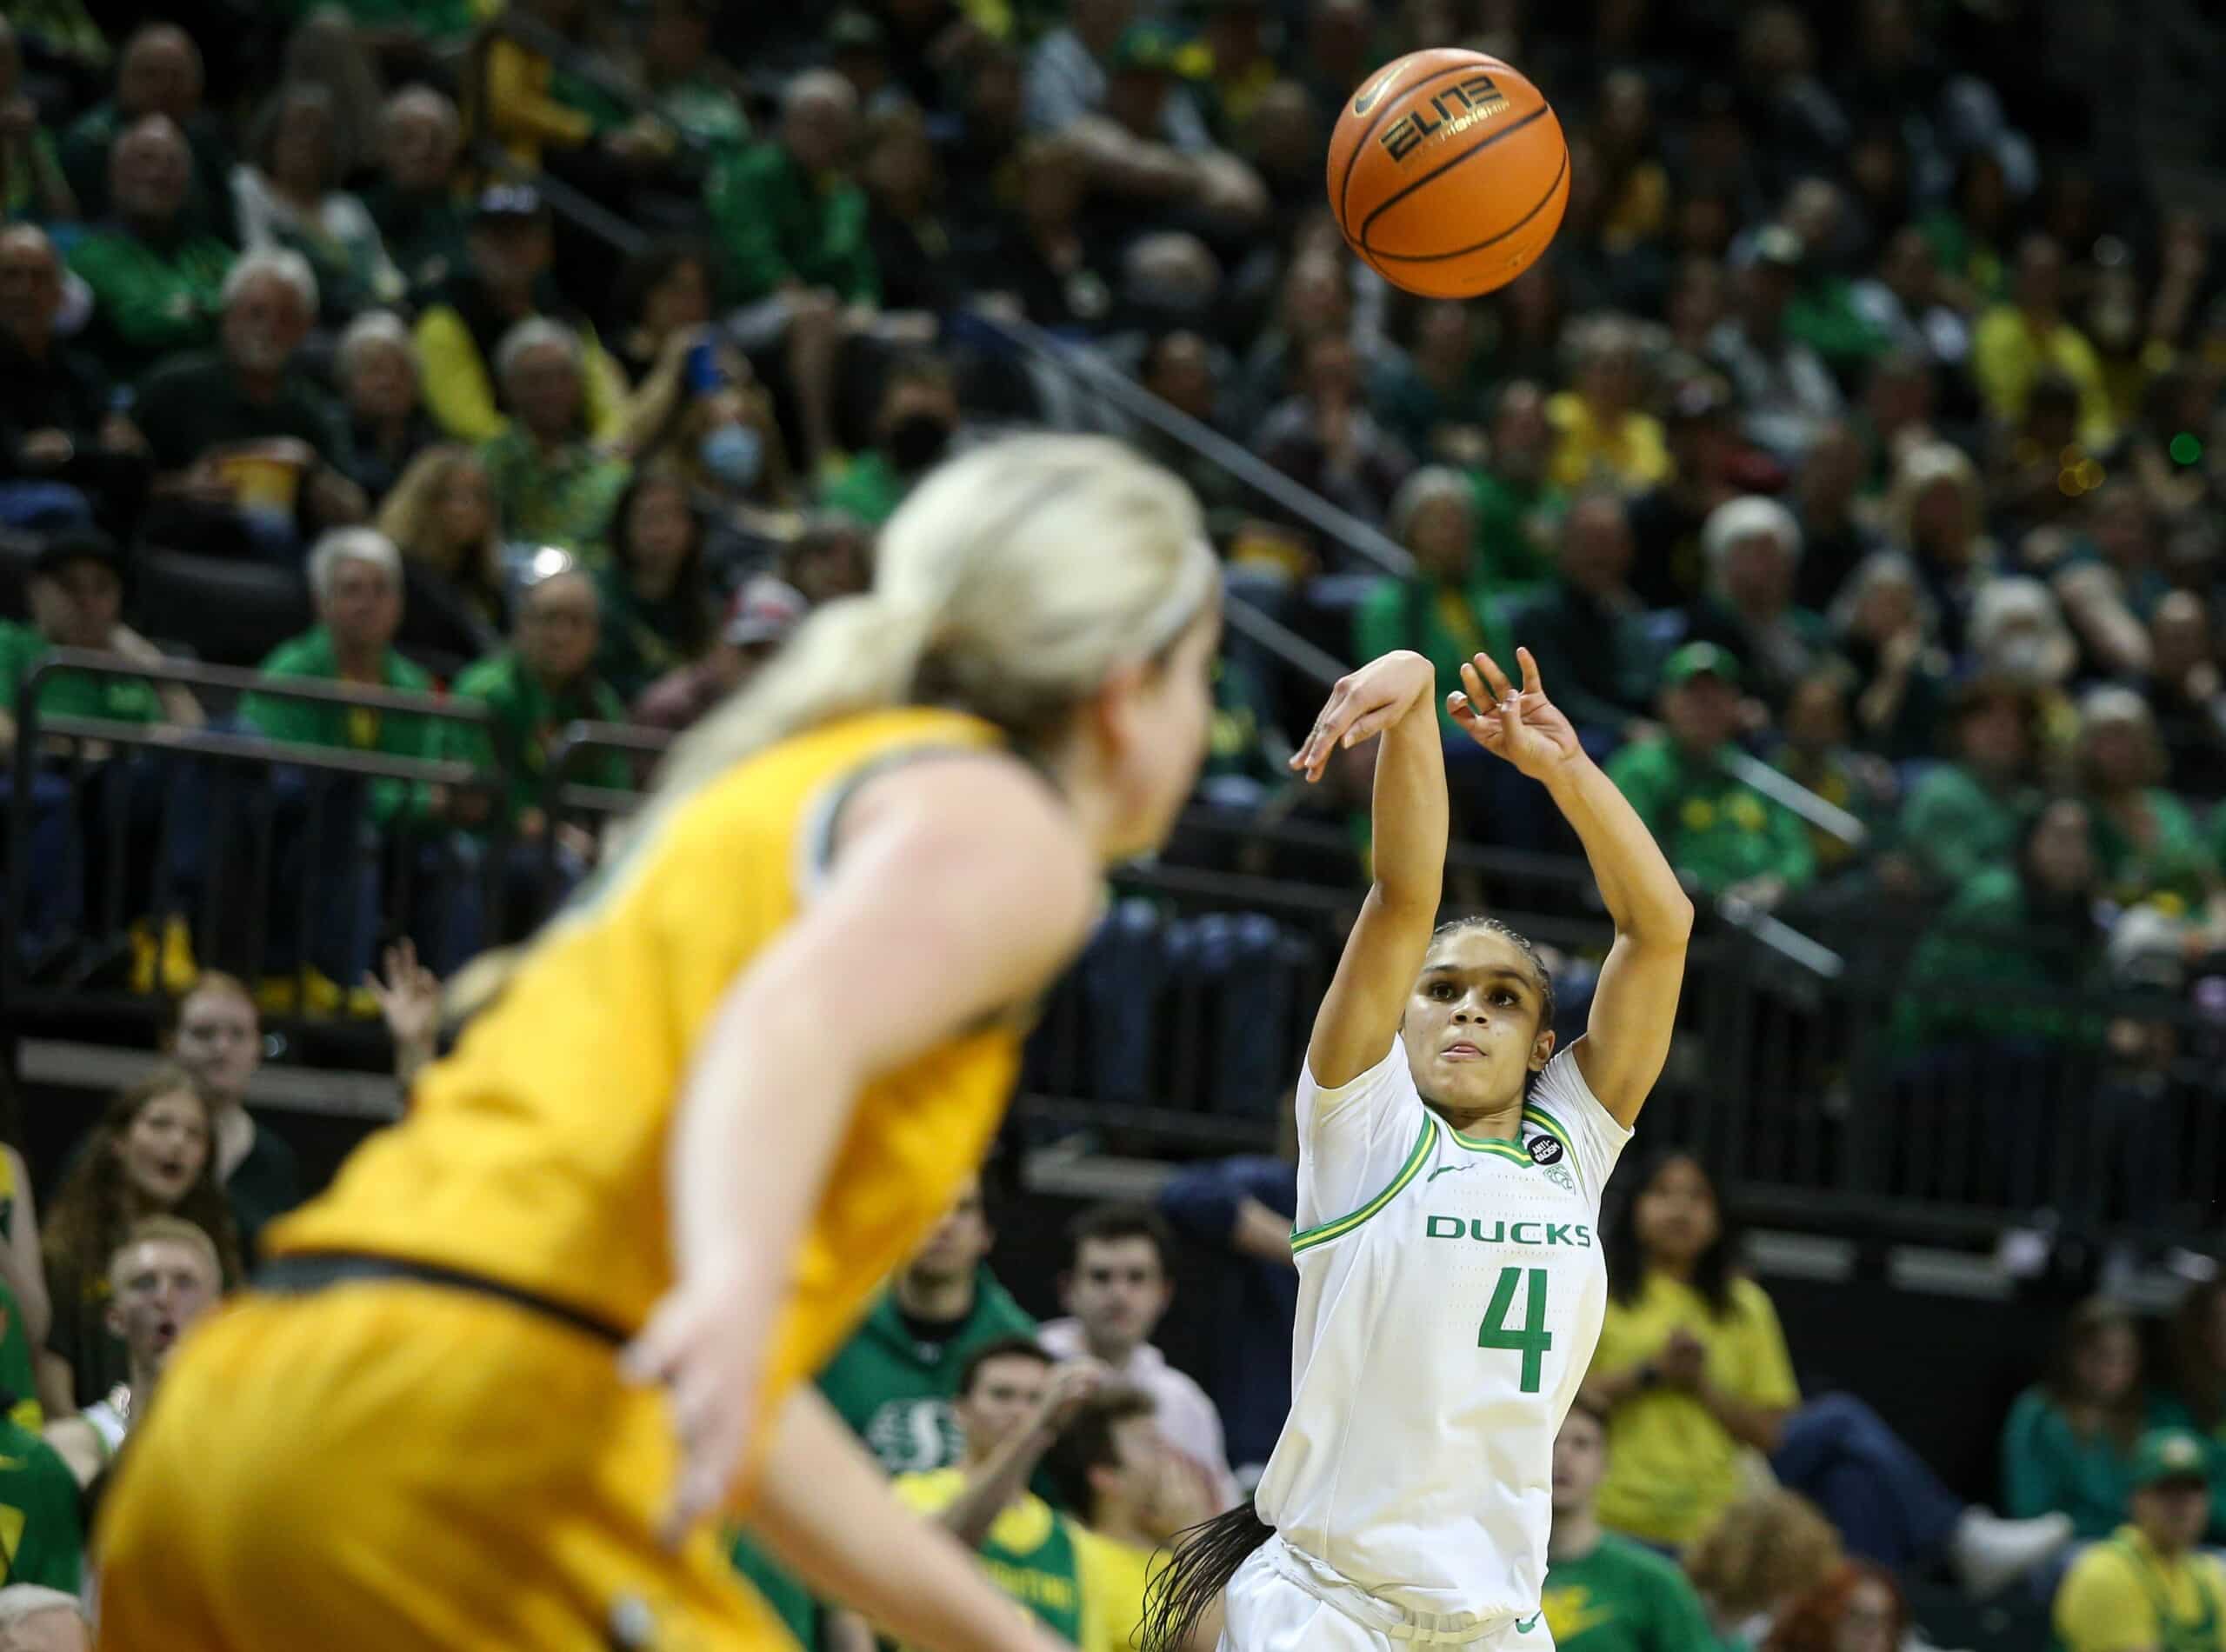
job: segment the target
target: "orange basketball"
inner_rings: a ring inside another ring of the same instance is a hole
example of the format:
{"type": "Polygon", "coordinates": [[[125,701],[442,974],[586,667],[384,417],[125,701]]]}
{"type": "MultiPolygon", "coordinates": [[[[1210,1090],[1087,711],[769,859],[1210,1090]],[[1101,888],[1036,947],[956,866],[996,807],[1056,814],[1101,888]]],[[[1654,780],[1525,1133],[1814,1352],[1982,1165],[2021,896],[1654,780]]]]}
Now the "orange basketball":
{"type": "Polygon", "coordinates": [[[1438,47],[1396,59],[1364,83],[1340,114],[1330,146],[1327,173],[1329,199],[1348,243],[1395,286],[1430,297],[1469,297],[1494,290],[1520,276],[1550,244],[1562,221],[1569,192],[1569,154],[1559,121],[1541,92],[1525,77],[1502,60],[1464,49],[1438,47]]]}

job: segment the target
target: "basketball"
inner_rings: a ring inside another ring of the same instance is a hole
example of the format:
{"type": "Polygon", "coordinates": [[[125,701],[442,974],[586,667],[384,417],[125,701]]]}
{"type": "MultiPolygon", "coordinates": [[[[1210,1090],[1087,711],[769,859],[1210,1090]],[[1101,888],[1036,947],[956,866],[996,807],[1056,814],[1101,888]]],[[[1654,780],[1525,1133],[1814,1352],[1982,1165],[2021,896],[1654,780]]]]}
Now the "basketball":
{"type": "Polygon", "coordinates": [[[1490,56],[1459,48],[1436,48],[1403,56],[1363,83],[1339,115],[1326,166],[1329,199],[1345,238],[1355,252],[1395,285],[1419,296],[1445,298],[1473,297],[1503,286],[1524,271],[1550,244],[1562,221],[1569,194],[1569,152],[1558,119],[1540,90],[1518,70],[1490,56]]]}

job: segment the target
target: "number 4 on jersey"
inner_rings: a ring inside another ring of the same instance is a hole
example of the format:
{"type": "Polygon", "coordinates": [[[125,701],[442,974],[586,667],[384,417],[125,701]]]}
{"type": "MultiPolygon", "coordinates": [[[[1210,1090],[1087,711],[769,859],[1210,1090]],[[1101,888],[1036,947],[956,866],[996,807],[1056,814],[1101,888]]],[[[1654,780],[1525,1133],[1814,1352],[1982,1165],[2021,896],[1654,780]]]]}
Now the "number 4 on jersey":
{"type": "Polygon", "coordinates": [[[1553,1336],[1546,1328],[1549,1276],[1545,1269],[1523,1269],[1511,1266],[1502,1269],[1478,1334],[1478,1348],[1517,1351],[1522,1355],[1520,1389],[1523,1394],[1536,1394],[1541,1390],[1543,1355],[1553,1346],[1553,1336]],[[1508,1322],[1515,1295],[1528,1273],[1524,1322],[1521,1329],[1510,1329],[1508,1322]]]}

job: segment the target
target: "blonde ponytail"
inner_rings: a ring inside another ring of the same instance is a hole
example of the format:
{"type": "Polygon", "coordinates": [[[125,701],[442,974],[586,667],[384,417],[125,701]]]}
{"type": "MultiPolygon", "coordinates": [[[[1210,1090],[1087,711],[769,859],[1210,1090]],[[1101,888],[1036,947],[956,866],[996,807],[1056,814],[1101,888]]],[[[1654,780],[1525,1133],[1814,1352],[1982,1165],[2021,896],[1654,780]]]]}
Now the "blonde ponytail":
{"type": "MultiPolygon", "coordinates": [[[[983,445],[937,469],[919,485],[880,533],[873,590],[823,605],[743,691],[715,709],[676,743],[662,765],[650,798],[623,835],[626,847],[648,841],[697,791],[763,748],[840,716],[900,704],[941,703],[976,713],[1026,743],[1050,739],[1116,667],[1159,656],[1213,600],[1220,576],[1194,496],[1176,477],[1108,438],[1030,434],[983,445]]],[[[515,968],[515,957],[488,957],[460,976],[450,996],[452,1009],[482,1003],[515,968]]]]}

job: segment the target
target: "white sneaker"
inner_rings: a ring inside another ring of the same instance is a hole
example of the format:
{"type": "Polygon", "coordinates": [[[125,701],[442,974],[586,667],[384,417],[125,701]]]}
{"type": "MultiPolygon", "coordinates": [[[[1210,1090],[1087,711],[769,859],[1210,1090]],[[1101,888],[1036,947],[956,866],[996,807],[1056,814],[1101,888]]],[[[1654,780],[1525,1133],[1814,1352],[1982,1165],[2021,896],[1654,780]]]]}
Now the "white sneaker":
{"type": "Polygon", "coordinates": [[[2052,1556],[2073,1537],[2070,1516],[2060,1512],[2029,1519],[2007,1519],[1976,1505],[1963,1511],[1949,1543],[1950,1558],[1967,1592],[1977,1600],[1989,1597],[2052,1556]]]}

